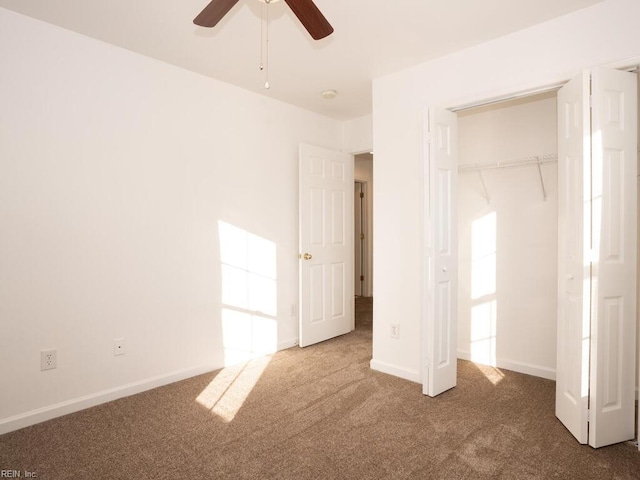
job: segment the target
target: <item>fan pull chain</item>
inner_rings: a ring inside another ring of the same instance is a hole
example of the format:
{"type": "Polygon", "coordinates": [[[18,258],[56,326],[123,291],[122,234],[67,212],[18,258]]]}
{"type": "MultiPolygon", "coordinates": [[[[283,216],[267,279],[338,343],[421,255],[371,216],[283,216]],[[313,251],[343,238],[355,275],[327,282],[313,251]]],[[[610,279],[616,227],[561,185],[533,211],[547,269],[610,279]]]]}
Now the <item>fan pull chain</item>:
{"type": "Polygon", "coordinates": [[[261,7],[261,17],[260,40],[260,60],[259,67],[260,71],[264,71],[264,32],[265,14],[266,4],[263,3],[261,7]]]}
{"type": "Polygon", "coordinates": [[[266,48],[265,59],[265,80],[264,89],[270,89],[269,76],[269,5],[271,0],[266,0],[266,43],[265,50],[266,48]]]}

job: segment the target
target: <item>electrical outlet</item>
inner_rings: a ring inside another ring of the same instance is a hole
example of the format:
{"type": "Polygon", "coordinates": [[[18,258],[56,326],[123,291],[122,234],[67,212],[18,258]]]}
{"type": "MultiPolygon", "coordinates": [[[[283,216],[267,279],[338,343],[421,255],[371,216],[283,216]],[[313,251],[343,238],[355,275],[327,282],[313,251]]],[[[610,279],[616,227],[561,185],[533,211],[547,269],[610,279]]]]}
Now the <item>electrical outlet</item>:
{"type": "Polygon", "coordinates": [[[125,346],[125,340],[121,338],[119,339],[115,339],[114,342],[114,356],[124,355],[126,353],[125,346]]]}
{"type": "Polygon", "coordinates": [[[391,338],[398,339],[399,339],[399,324],[391,324],[391,338]]]}
{"type": "Polygon", "coordinates": [[[52,349],[50,350],[45,350],[41,351],[41,371],[51,370],[57,368],[57,350],[52,349]]]}

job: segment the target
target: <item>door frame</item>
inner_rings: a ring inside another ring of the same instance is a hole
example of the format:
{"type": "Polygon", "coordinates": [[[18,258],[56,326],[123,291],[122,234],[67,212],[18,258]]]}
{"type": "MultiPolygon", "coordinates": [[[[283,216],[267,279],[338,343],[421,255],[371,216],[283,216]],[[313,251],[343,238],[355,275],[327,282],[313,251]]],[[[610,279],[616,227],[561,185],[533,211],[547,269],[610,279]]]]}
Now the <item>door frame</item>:
{"type": "MultiPolygon", "coordinates": [[[[640,92],[640,56],[633,58],[599,65],[585,66],[573,72],[567,72],[562,79],[553,78],[549,83],[540,82],[540,84],[521,89],[508,87],[499,89],[490,97],[479,97],[474,100],[468,100],[464,103],[447,102],[443,108],[455,113],[459,111],[498,103],[552,91],[556,91],[586,68],[604,68],[631,71],[636,71],[638,78],[638,88],[640,92]]],[[[422,334],[421,345],[426,346],[428,327],[428,310],[422,301],[421,328],[422,334]]],[[[424,266],[429,262],[429,237],[425,227],[423,227],[421,243],[423,247],[422,260],[424,266]]],[[[427,375],[428,352],[422,347],[418,373],[420,379],[425,379],[427,375]]],[[[640,355],[637,355],[638,359],[636,367],[637,384],[634,388],[636,392],[636,398],[639,398],[640,374],[640,355]]],[[[637,352],[640,352],[640,307],[637,311],[637,352]]],[[[423,183],[422,196],[422,205],[428,205],[430,191],[423,183]]],[[[429,279],[429,272],[427,268],[422,268],[422,286],[427,289],[429,279]]],[[[640,440],[640,416],[639,412],[637,423],[638,436],[635,440],[640,440]]],[[[638,258],[637,273],[640,279],[640,253],[638,258]]],[[[640,133],[639,131],[638,144],[639,155],[638,160],[640,165],[640,133]]],[[[638,299],[636,303],[640,303],[640,281],[638,287],[638,299]]],[[[640,217],[640,194],[639,196],[638,214],[640,217]]],[[[422,111],[428,110],[430,105],[422,107],[422,111]]],[[[639,235],[638,247],[640,252],[640,237],[639,235]]],[[[428,161],[423,154],[423,162],[428,161]]],[[[640,187],[640,167],[638,181],[640,187]]],[[[638,441],[638,448],[640,452],[640,441],[638,441]]],[[[452,333],[457,337],[457,330],[452,333]]],[[[640,412],[640,405],[636,410],[640,412]]],[[[638,115],[640,116],[640,107],[638,115]]]]}

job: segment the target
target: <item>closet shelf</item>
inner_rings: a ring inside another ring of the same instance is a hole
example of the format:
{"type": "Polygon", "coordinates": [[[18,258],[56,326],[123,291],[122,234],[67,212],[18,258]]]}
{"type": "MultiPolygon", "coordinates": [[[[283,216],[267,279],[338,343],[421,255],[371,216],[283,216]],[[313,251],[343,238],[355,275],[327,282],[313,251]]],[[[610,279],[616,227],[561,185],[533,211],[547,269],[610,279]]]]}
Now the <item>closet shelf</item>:
{"type": "Polygon", "coordinates": [[[463,164],[458,166],[458,172],[474,171],[478,173],[479,177],[486,201],[490,204],[490,198],[482,172],[484,170],[508,168],[509,167],[537,166],[538,172],[542,190],[543,198],[546,202],[547,194],[544,178],[542,171],[541,165],[546,164],[557,163],[558,159],[557,155],[553,154],[539,156],[527,157],[504,162],[476,164],[463,164]]]}

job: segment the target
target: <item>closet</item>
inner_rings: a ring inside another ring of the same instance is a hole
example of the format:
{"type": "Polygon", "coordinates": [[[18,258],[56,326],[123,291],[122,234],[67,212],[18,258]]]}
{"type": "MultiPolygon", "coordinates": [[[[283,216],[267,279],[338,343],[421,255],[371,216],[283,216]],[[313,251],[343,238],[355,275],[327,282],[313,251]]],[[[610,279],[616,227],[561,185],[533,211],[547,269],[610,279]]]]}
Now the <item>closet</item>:
{"type": "MultiPolygon", "coordinates": [[[[607,69],[585,71],[562,86],[556,95],[549,94],[447,116],[446,121],[430,125],[429,133],[436,132],[435,141],[430,141],[431,175],[442,179],[440,162],[458,155],[458,177],[449,182],[430,183],[431,206],[444,197],[452,208],[431,211],[431,238],[444,238],[442,232],[452,231],[445,219],[457,218],[457,274],[446,285],[459,285],[455,307],[444,297],[436,298],[436,313],[442,304],[453,314],[439,321],[437,315],[429,315],[440,339],[457,317],[457,355],[477,362],[556,379],[556,415],[579,442],[599,447],[633,438],[634,388],[637,384],[636,329],[637,221],[637,76],[632,73],[607,69]],[[457,140],[443,133],[458,131],[457,140]],[[553,154],[553,138],[558,142],[553,154]],[[539,197],[535,200],[534,183],[539,197]]],[[[431,290],[439,291],[445,284],[436,277],[431,290]]],[[[435,249],[434,260],[446,250],[435,249]]]]}
{"type": "Polygon", "coordinates": [[[458,112],[458,338],[457,349],[459,358],[547,378],[554,379],[556,366],[558,214],[557,179],[557,125],[556,92],[543,94],[458,112]]]}

